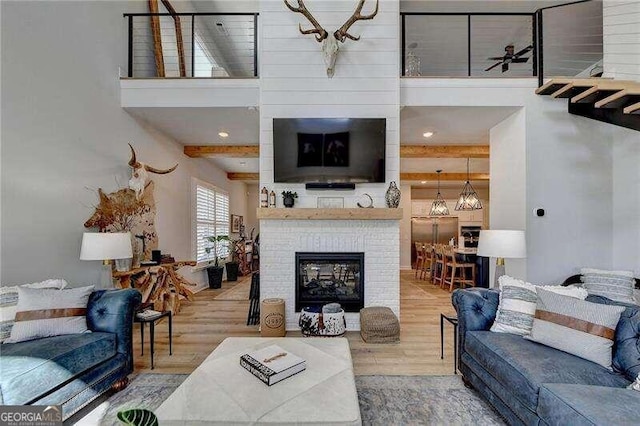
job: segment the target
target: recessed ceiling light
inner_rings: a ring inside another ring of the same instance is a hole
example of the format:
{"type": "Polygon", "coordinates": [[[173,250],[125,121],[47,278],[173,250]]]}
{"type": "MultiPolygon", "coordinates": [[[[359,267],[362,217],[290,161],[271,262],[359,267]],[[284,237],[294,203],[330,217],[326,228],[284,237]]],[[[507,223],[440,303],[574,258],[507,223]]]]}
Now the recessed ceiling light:
{"type": "Polygon", "coordinates": [[[421,181],[421,184],[425,184],[428,182],[426,181],[421,181]]]}
{"type": "Polygon", "coordinates": [[[423,133],[423,137],[428,138],[432,137],[434,134],[434,132],[429,132],[431,131],[423,133]]]}
{"type": "Polygon", "coordinates": [[[218,133],[219,136],[223,138],[226,138],[230,135],[226,132],[222,131],[218,133]]]}

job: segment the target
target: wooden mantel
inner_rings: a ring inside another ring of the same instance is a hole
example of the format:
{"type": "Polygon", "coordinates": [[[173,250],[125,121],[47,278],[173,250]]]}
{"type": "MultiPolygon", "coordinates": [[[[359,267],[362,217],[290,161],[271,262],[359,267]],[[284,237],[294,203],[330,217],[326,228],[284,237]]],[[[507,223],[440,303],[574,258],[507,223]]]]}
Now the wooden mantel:
{"type": "Polygon", "coordinates": [[[394,209],[388,208],[257,208],[257,219],[262,220],[400,220],[403,216],[403,210],[399,208],[394,209]]]}

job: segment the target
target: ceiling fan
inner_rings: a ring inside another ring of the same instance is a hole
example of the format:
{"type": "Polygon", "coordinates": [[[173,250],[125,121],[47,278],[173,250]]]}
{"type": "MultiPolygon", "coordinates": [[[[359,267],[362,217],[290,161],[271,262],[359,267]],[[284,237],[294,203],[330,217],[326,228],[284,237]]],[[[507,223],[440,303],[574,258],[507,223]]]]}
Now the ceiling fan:
{"type": "Polygon", "coordinates": [[[509,70],[509,63],[526,63],[530,57],[523,58],[519,57],[529,52],[534,48],[530,45],[521,50],[514,54],[514,45],[510,44],[504,47],[506,54],[501,57],[491,57],[487,60],[499,61],[485,70],[485,72],[490,70],[502,64],[502,72],[509,70]]]}

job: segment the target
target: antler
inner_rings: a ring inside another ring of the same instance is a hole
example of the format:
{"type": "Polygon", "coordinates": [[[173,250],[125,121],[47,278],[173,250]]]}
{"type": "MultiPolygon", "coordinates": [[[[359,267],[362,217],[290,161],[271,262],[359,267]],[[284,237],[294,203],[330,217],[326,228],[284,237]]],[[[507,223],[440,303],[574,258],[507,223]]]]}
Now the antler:
{"type": "Polygon", "coordinates": [[[150,166],[145,164],[144,167],[147,171],[152,173],[159,174],[165,174],[169,173],[173,171],[177,168],[178,164],[169,169],[163,170],[154,168],[150,166]]]}
{"type": "Polygon", "coordinates": [[[334,32],[334,37],[341,42],[344,42],[346,38],[356,41],[360,39],[360,36],[353,36],[348,33],[349,27],[359,20],[368,20],[372,19],[376,16],[378,12],[379,0],[376,0],[376,4],[375,9],[370,15],[362,15],[361,12],[363,7],[366,0],[360,0],[358,5],[355,11],[352,16],[348,19],[342,27],[334,32]]]}
{"type": "MultiPolygon", "coordinates": [[[[151,166],[144,164],[144,168],[149,172],[157,174],[165,174],[169,173],[173,171],[177,168],[178,164],[169,169],[161,170],[163,169],[157,169],[151,166]]],[[[131,158],[128,164],[135,169],[141,167],[142,165],[141,163],[137,162],[135,150],[129,142],[129,144],[131,151],[131,158]]]]}
{"type": "Polygon", "coordinates": [[[128,145],[130,146],[131,152],[131,159],[130,159],[128,164],[133,168],[136,168],[140,166],[136,159],[136,154],[134,149],[130,143],[128,145]]]}
{"type": "Polygon", "coordinates": [[[302,0],[297,0],[298,6],[299,7],[295,7],[289,4],[288,0],[284,0],[285,5],[293,12],[300,13],[308,19],[310,23],[314,26],[315,29],[303,30],[300,23],[299,25],[299,29],[302,34],[315,34],[315,37],[318,42],[322,42],[328,35],[327,31],[322,28],[318,22],[307,9],[302,0]]]}

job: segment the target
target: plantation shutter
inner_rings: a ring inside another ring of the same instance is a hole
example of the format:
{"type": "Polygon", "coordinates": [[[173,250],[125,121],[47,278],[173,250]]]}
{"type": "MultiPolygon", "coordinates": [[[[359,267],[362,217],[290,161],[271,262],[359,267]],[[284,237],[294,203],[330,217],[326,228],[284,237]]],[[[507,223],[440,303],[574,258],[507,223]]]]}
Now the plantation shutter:
{"type": "MultiPolygon", "coordinates": [[[[211,253],[206,252],[206,247],[213,247],[213,243],[208,241],[207,237],[215,237],[221,235],[229,236],[229,199],[228,194],[215,188],[197,184],[196,187],[196,259],[197,263],[207,262],[215,260],[215,254],[212,249],[211,253]]],[[[219,257],[227,257],[229,253],[228,242],[224,241],[218,243],[219,251],[219,257]]]]}

